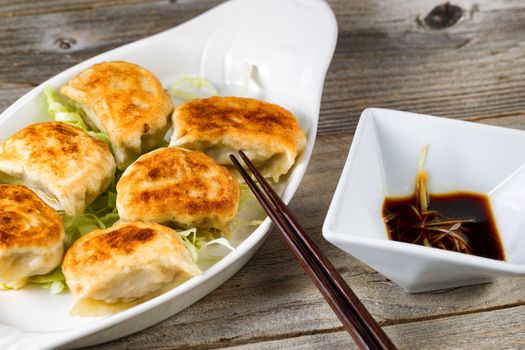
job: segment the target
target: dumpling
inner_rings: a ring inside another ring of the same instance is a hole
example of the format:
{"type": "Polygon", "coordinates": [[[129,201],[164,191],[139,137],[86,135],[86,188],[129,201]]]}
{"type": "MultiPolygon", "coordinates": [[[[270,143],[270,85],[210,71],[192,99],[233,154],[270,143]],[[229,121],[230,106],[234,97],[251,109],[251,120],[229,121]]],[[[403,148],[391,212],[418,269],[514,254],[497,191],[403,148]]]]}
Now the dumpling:
{"type": "Polygon", "coordinates": [[[100,194],[107,189],[114,177],[116,165],[108,146],[103,142],[95,139],[79,128],[64,123],[54,122],[33,124],[21,130],[0,144],[0,174],[3,179],[13,183],[24,184],[38,194],[49,204],[63,210],[69,215],[77,215],[82,214],[86,207],[100,194]]]}
{"type": "Polygon", "coordinates": [[[46,274],[59,266],[62,259],[65,236],[62,220],[56,211],[43,202],[36,194],[24,186],[14,185],[0,185],[0,282],[14,288],[18,288],[25,284],[26,278],[36,275],[46,274]]]}
{"type": "Polygon", "coordinates": [[[191,227],[212,228],[227,231],[229,223],[236,218],[240,197],[240,189],[238,183],[225,167],[219,165],[211,158],[201,152],[175,148],[161,148],[142,156],[125,171],[117,185],[117,206],[121,219],[128,221],[141,221],[173,224],[177,227],[191,227]]]}
{"type": "Polygon", "coordinates": [[[157,78],[147,70],[137,65],[122,61],[98,63],[80,73],[59,90],[62,94],[77,102],[85,113],[85,121],[91,127],[107,134],[111,142],[116,161],[119,169],[123,169],[142,154],[159,146],[170,125],[170,116],[174,108],[172,100],[157,78]]]}
{"type": "Polygon", "coordinates": [[[199,268],[192,262],[191,255],[175,230],[157,224],[132,222],[117,225],[107,229],[93,231],[77,240],[66,253],[62,267],[69,289],[75,296],[77,302],[82,299],[91,299],[109,303],[129,302],[146,297],[168,285],[180,274],[190,277],[200,274],[199,268]]]}
{"type": "Polygon", "coordinates": [[[299,153],[305,148],[306,138],[295,117],[288,111],[274,104],[268,103],[253,99],[234,97],[213,97],[206,99],[194,99],[178,107],[173,115],[174,132],[169,146],[200,150],[212,157],[220,164],[231,165],[229,155],[242,149],[265,177],[271,177],[276,181],[292,167],[299,153]]]}

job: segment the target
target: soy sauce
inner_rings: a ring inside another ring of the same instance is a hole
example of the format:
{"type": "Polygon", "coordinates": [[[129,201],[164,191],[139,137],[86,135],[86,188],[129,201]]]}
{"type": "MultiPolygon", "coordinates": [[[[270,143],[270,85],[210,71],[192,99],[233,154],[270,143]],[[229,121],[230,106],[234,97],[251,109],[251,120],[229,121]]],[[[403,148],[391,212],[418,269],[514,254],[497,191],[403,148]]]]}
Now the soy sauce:
{"type": "MultiPolygon", "coordinates": [[[[444,194],[430,195],[428,210],[438,212],[441,217],[452,220],[469,220],[462,223],[462,237],[469,247],[469,254],[499,260],[505,260],[505,254],[491,210],[489,199],[486,195],[466,192],[457,192],[444,194]]],[[[421,216],[416,213],[416,199],[413,195],[408,197],[396,198],[385,198],[383,205],[382,212],[387,230],[390,239],[409,243],[413,243],[421,238],[421,216]]],[[[431,244],[432,247],[450,250],[454,250],[454,244],[449,241],[447,245],[441,243],[439,247],[431,244]]],[[[431,234],[440,234],[437,230],[431,234]]]]}

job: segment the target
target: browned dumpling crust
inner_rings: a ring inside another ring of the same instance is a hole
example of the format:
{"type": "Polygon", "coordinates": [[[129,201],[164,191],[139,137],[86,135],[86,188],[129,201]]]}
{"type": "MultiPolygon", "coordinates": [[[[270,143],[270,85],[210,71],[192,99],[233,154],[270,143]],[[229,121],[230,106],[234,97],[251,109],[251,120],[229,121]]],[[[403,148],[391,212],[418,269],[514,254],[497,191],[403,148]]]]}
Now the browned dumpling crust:
{"type": "Polygon", "coordinates": [[[95,139],[79,128],[61,122],[50,122],[33,124],[21,130],[0,144],[0,173],[11,182],[25,185],[42,197],[45,201],[62,209],[69,215],[77,215],[82,214],[86,207],[100,194],[107,189],[114,177],[116,167],[114,159],[107,145],[103,142],[95,139]]]}
{"type": "Polygon", "coordinates": [[[171,98],[158,79],[149,71],[135,64],[122,61],[115,61],[96,64],[80,73],[61,88],[60,92],[78,103],[86,113],[86,121],[90,126],[107,134],[111,142],[118,167],[122,170],[142,154],[159,146],[171,124],[170,116],[174,108],[171,98]]]}
{"type": "Polygon", "coordinates": [[[174,132],[169,146],[200,150],[211,156],[220,164],[232,165],[228,154],[243,150],[266,178],[270,176],[276,181],[292,167],[298,155],[305,148],[306,138],[293,114],[277,105],[249,98],[231,97],[212,97],[205,99],[194,99],[178,107],[174,113],[173,120],[174,132]]]}
{"type": "Polygon", "coordinates": [[[62,220],[56,211],[43,202],[36,194],[24,186],[16,185],[0,185],[0,283],[12,284],[17,287],[23,285],[26,278],[35,275],[45,274],[51,271],[59,265],[62,259],[65,236],[62,220]]]}
{"type": "Polygon", "coordinates": [[[211,158],[201,152],[175,148],[161,148],[142,156],[125,171],[117,185],[117,206],[121,219],[129,221],[139,221],[163,223],[170,223],[180,227],[203,227],[227,230],[227,226],[237,215],[240,197],[240,189],[238,183],[225,167],[219,165],[211,158]]]}
{"type": "Polygon", "coordinates": [[[107,229],[92,231],[75,242],[65,255],[62,267],[68,287],[77,299],[87,298],[108,303],[127,302],[133,301],[159,290],[172,281],[179,274],[184,274],[190,277],[200,273],[199,268],[192,262],[191,255],[176,232],[170,228],[156,224],[148,223],[131,222],[117,225],[107,229]]]}

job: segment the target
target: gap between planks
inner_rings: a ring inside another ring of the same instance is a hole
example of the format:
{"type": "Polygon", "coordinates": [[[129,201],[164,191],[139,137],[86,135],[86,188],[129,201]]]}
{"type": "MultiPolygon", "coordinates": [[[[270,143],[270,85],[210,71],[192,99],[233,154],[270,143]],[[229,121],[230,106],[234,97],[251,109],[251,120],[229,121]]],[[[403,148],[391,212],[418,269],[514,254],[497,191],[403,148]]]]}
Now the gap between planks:
{"type": "Polygon", "coordinates": [[[277,340],[281,340],[313,335],[328,334],[345,330],[342,326],[341,327],[337,327],[322,329],[299,332],[293,332],[284,334],[264,336],[258,336],[236,340],[236,338],[220,339],[219,342],[212,343],[192,344],[186,344],[173,347],[159,347],[153,349],[157,350],[181,350],[186,349],[191,345],[193,350],[207,350],[224,348],[228,348],[236,346],[254,344],[277,340]]]}
{"type": "Polygon", "coordinates": [[[515,308],[516,307],[525,306],[525,301],[489,307],[485,308],[469,310],[464,310],[456,312],[440,314],[418,317],[401,319],[397,320],[384,320],[381,322],[377,322],[383,327],[413,323],[424,321],[434,320],[439,319],[473,314],[477,314],[499,310],[515,308]]]}
{"type": "Polygon", "coordinates": [[[75,4],[72,2],[66,2],[69,6],[60,7],[60,5],[52,6],[45,8],[37,8],[26,10],[6,12],[0,10],[0,18],[6,18],[28,16],[35,16],[53,13],[61,13],[75,11],[79,11],[92,10],[98,8],[106,8],[137,4],[152,3],[162,3],[171,2],[175,3],[175,1],[165,0],[115,0],[111,1],[97,0],[85,3],[75,4]]]}
{"type": "Polygon", "coordinates": [[[495,115],[474,116],[461,118],[461,120],[476,122],[483,121],[489,119],[495,119],[495,120],[499,119],[515,117],[521,116],[525,116],[525,111],[516,111],[518,112],[499,113],[495,115]]]}
{"type": "MultiPolygon", "coordinates": [[[[230,348],[238,346],[290,339],[306,336],[318,335],[334,333],[344,331],[344,327],[336,327],[298,332],[294,332],[276,335],[260,336],[239,339],[235,338],[225,338],[213,343],[191,344],[186,344],[177,346],[163,347],[158,347],[154,350],[180,350],[188,348],[189,345],[195,350],[207,350],[225,348],[230,348]]],[[[511,309],[516,307],[525,306],[525,301],[523,302],[510,304],[482,309],[463,311],[454,313],[437,315],[425,317],[400,320],[399,322],[380,322],[381,327],[388,327],[433,320],[442,319],[460,316],[484,313],[498,310],[511,309]]]]}

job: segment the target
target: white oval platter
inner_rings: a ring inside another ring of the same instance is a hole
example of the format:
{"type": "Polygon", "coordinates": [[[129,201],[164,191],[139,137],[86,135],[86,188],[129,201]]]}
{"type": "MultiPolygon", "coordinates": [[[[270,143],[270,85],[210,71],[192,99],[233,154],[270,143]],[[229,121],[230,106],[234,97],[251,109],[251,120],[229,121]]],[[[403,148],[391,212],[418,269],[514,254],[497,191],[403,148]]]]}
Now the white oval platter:
{"type": "MultiPolygon", "coordinates": [[[[42,92],[47,85],[57,89],[82,70],[100,61],[125,60],[142,65],[154,73],[166,87],[183,76],[202,76],[211,81],[222,95],[235,94],[246,88],[242,72],[248,67],[255,67],[255,75],[246,95],[282,105],[297,116],[308,137],[307,147],[291,172],[282,182],[284,202],[289,202],[299,185],[311,156],[316,134],[324,79],[337,42],[337,23],[331,10],[325,2],[318,0],[234,0],[219,6],[175,28],[104,53],[72,67],[43,83],[18,100],[0,115],[0,142],[27,125],[48,118],[42,92]]],[[[267,218],[258,228],[233,242],[237,249],[209,268],[200,275],[153,299],[112,316],[83,318],[69,316],[72,294],[51,295],[46,289],[27,288],[16,291],[1,291],[0,296],[0,350],[70,348],[100,344],[139,331],[163,320],[184,309],[212,291],[236,273],[253,255],[263,242],[269,231],[270,222],[267,218]]]]}

